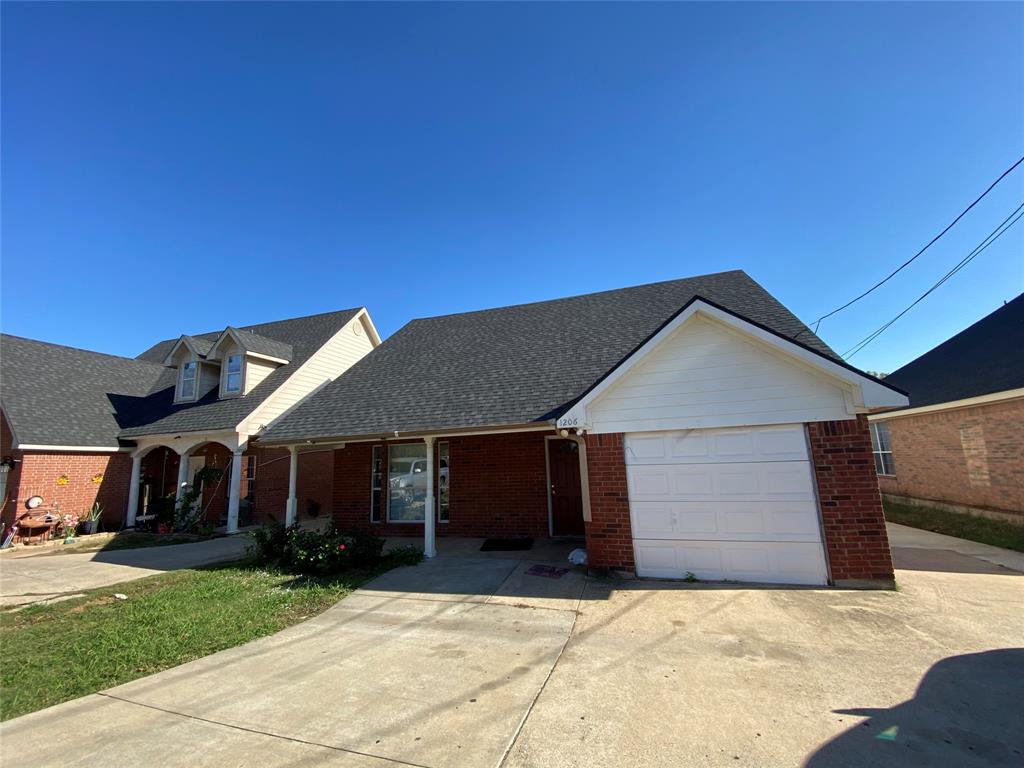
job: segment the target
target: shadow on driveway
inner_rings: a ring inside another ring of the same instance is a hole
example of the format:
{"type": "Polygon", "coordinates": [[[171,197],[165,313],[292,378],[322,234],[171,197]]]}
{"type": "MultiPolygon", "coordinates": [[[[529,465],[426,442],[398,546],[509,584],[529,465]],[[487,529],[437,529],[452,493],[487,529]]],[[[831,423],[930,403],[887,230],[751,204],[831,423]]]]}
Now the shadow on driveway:
{"type": "Polygon", "coordinates": [[[1019,766],[1024,765],[1024,707],[1021,700],[1024,689],[1024,649],[1015,648],[949,657],[933,665],[922,679],[912,699],[889,709],[841,709],[834,712],[870,718],[824,745],[806,763],[806,768],[836,768],[842,766],[1019,766]]]}

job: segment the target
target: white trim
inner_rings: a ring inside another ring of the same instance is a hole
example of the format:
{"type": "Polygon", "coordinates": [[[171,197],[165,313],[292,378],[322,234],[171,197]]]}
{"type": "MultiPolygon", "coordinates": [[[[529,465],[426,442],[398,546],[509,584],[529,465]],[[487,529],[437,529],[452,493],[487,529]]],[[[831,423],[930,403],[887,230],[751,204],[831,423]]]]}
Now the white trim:
{"type": "Polygon", "coordinates": [[[182,334],[165,357],[163,363],[165,366],[169,366],[173,363],[173,359],[177,352],[180,345],[184,344],[186,348],[195,360],[199,360],[203,357],[189,340],[188,334],[182,334]]]}
{"type": "Polygon", "coordinates": [[[557,428],[585,428],[589,426],[587,406],[600,397],[639,364],[682,325],[698,313],[755,339],[771,349],[808,368],[827,375],[850,388],[853,401],[854,414],[870,408],[903,406],[909,403],[908,398],[868,376],[849,369],[825,357],[698,299],[692,303],[613,370],[561,417],[556,422],[557,428]]]}
{"type": "Polygon", "coordinates": [[[868,421],[883,421],[896,418],[934,412],[979,406],[997,402],[1006,401],[1024,397],[1024,388],[1017,388],[995,393],[930,405],[868,414],[868,421]]]}
{"type": "Polygon", "coordinates": [[[428,430],[395,434],[386,434],[364,435],[351,437],[341,436],[326,438],[319,440],[302,440],[260,441],[260,444],[266,447],[286,447],[293,445],[322,448],[333,447],[343,448],[347,443],[413,441],[429,436],[439,439],[443,439],[467,436],[477,436],[512,433],[555,431],[554,425],[549,422],[540,425],[525,425],[476,429],[468,426],[465,431],[432,432],[428,430]]]}
{"type": "Polygon", "coordinates": [[[129,453],[136,449],[130,447],[115,447],[56,445],[30,444],[18,444],[13,447],[17,450],[63,451],[66,452],[82,452],[129,453]]]}
{"type": "Polygon", "coordinates": [[[288,360],[268,355],[244,350],[244,348],[240,347],[244,356],[259,360],[267,361],[281,365],[285,365],[291,362],[288,360]]]}

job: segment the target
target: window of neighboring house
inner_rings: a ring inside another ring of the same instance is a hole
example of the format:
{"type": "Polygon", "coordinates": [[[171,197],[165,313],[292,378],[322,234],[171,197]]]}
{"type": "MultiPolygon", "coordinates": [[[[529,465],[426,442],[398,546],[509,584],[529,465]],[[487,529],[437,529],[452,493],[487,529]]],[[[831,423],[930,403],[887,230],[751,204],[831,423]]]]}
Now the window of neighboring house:
{"type": "Polygon", "coordinates": [[[242,379],[242,354],[236,354],[234,355],[229,355],[226,362],[226,370],[224,391],[227,393],[237,393],[241,391],[242,379]]]}
{"type": "Polygon", "coordinates": [[[442,523],[446,523],[450,521],[449,505],[449,468],[450,464],[449,447],[449,442],[443,441],[438,444],[439,471],[438,472],[438,521],[442,523]]]}
{"type": "Polygon", "coordinates": [[[371,522],[381,522],[382,518],[383,486],[384,475],[383,456],[383,446],[374,446],[372,450],[371,473],[371,503],[370,518],[371,522]]]}
{"type": "Polygon", "coordinates": [[[425,504],[428,485],[428,478],[426,470],[426,443],[420,443],[392,445],[388,448],[388,497],[387,518],[389,523],[422,522],[425,518],[425,504]]]}
{"type": "Polygon", "coordinates": [[[877,474],[882,475],[895,475],[895,465],[890,440],[889,425],[884,422],[872,422],[870,428],[873,455],[877,474]]]}
{"type": "Polygon", "coordinates": [[[183,400],[194,399],[197,385],[198,363],[195,361],[188,361],[182,364],[179,387],[179,399],[183,400]]]}

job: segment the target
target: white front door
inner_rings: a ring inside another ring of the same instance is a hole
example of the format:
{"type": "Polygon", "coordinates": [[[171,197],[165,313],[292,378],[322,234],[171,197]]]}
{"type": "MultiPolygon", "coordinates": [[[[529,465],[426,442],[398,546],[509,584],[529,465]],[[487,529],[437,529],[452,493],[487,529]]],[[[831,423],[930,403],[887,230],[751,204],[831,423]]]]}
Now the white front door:
{"type": "Polygon", "coordinates": [[[803,425],[635,433],[626,435],[625,448],[632,531],[638,576],[680,579],[690,572],[700,579],[824,585],[828,580],[811,465],[803,425]]]}

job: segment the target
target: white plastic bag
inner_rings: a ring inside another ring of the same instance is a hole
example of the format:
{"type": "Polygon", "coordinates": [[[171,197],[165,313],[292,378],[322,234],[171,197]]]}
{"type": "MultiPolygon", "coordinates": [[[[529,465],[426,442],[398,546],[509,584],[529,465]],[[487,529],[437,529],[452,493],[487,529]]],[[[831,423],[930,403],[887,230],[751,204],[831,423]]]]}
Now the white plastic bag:
{"type": "Polygon", "coordinates": [[[587,553],[585,549],[579,548],[575,548],[568,556],[569,562],[574,565],[587,565],[587,553]]]}

